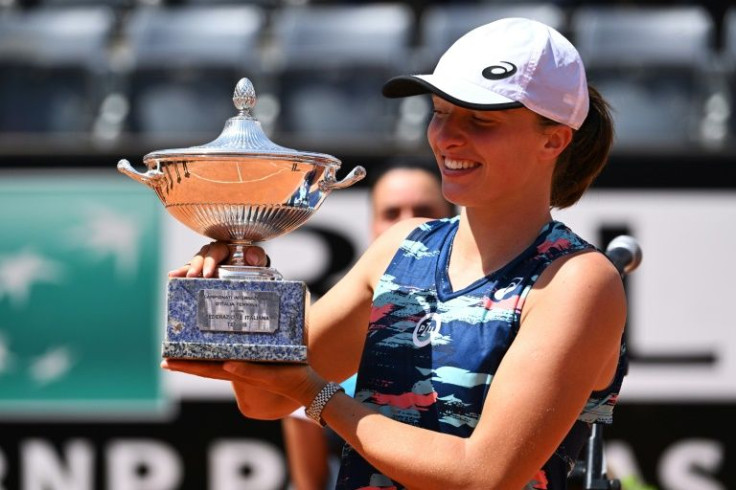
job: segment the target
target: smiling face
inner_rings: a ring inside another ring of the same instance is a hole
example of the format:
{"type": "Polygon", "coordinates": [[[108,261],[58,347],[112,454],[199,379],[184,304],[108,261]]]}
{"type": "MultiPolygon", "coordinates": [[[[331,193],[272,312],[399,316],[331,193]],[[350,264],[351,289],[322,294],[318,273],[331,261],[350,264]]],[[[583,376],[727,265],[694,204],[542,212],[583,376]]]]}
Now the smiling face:
{"type": "Polygon", "coordinates": [[[572,136],[571,128],[562,125],[546,127],[541,124],[539,116],[525,108],[490,111],[478,111],[460,107],[433,95],[434,114],[427,131],[427,136],[443,177],[443,192],[446,198],[456,204],[468,207],[507,204],[526,201],[548,202],[555,159],[569,142],[572,136]]]}

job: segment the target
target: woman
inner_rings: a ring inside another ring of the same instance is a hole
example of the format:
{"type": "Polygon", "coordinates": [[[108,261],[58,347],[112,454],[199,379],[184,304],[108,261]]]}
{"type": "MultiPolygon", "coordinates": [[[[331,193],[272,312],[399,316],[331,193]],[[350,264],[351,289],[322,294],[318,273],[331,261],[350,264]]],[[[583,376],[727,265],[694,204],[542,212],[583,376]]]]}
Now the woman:
{"type": "MultiPolygon", "coordinates": [[[[372,216],[370,224],[373,240],[400,220],[421,217],[435,219],[451,217],[457,213],[453,205],[442,198],[441,177],[436,167],[427,162],[401,159],[389,162],[369,172],[372,216]]],[[[281,421],[292,485],[299,490],[334,488],[337,475],[333,468],[339,461],[344,441],[329,428],[322,428],[306,417],[302,408],[281,421]]],[[[353,376],[341,384],[348,394],[354,394],[355,377],[353,376]]]]}
{"type": "MultiPolygon", "coordinates": [[[[502,19],[469,32],[448,49],[432,74],[400,77],[388,81],[383,91],[389,98],[431,93],[435,111],[426,133],[441,172],[443,196],[463,209],[459,218],[447,220],[406,220],[382,234],[340,282],[311,308],[309,315],[309,366],[272,366],[241,362],[211,363],[164,361],[165,368],[232,381],[241,413],[255,418],[280,418],[302,404],[312,418],[328,425],[346,440],[338,488],[405,488],[561,489],[594,420],[608,422],[621,381],[621,340],[625,318],[625,298],[620,277],[605,256],[550,216],[550,207],[566,207],[577,201],[606,162],[613,132],[605,102],[587,86],[583,65],[575,48],[559,33],[540,23],[524,19],[502,19]],[[334,382],[344,379],[358,369],[355,399],[343,394],[334,382]]],[[[176,275],[210,275],[227,251],[219,243],[202,250],[191,265],[172,272],[176,275]]],[[[265,264],[263,250],[252,247],[247,253],[252,264],[265,264]]]]}

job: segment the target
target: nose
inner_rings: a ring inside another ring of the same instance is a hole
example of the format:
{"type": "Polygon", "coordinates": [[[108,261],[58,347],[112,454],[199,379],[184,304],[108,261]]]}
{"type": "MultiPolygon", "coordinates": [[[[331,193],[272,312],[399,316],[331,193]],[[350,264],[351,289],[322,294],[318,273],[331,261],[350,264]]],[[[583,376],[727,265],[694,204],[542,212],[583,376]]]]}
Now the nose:
{"type": "Polygon", "coordinates": [[[428,140],[432,142],[436,146],[441,149],[451,148],[462,145],[465,141],[466,137],[461,121],[456,115],[449,114],[444,116],[441,120],[433,119],[431,124],[428,127],[428,140]]]}

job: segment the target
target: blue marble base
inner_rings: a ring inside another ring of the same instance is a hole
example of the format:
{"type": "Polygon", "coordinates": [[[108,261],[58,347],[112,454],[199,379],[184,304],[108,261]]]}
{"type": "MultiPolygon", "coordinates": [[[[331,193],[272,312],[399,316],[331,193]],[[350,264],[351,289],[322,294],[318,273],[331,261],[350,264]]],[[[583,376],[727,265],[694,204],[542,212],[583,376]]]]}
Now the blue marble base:
{"type": "Polygon", "coordinates": [[[168,284],[166,335],[163,344],[163,357],[169,358],[207,360],[242,360],[305,363],[307,356],[307,349],[305,343],[305,307],[308,296],[306,285],[300,281],[233,279],[170,278],[168,284]]]}

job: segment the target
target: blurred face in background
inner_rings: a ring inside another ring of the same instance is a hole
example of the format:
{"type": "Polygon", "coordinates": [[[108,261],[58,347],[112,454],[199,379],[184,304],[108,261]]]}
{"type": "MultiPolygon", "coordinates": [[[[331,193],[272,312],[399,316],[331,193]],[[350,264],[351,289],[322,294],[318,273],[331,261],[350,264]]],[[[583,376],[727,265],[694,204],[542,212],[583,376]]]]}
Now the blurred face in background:
{"type": "Polygon", "coordinates": [[[393,224],[401,220],[415,217],[442,218],[454,215],[454,207],[443,198],[440,180],[428,172],[420,169],[399,168],[388,171],[376,182],[371,193],[373,214],[372,231],[374,239],[393,224]]]}

